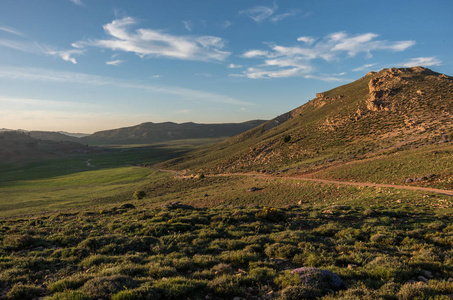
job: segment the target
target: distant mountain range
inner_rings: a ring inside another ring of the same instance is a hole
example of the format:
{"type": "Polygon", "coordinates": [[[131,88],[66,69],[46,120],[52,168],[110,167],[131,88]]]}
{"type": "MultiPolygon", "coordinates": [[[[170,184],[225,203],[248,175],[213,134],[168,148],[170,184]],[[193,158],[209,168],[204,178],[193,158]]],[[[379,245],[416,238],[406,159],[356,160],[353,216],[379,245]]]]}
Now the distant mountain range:
{"type": "Polygon", "coordinates": [[[0,129],[0,162],[12,162],[30,159],[36,159],[60,157],[65,155],[89,153],[97,150],[85,145],[107,145],[130,144],[148,144],[178,140],[193,139],[216,138],[227,138],[238,134],[260,125],[266,121],[260,120],[255,120],[241,123],[211,124],[206,124],[186,123],[178,124],[170,122],[162,123],[145,123],[130,127],[116,129],[97,132],[91,135],[61,132],[33,131],[0,129]]]}
{"type": "Polygon", "coordinates": [[[194,139],[211,138],[230,137],[251,129],[264,123],[264,120],[255,120],[247,122],[237,123],[209,124],[185,123],[179,124],[171,122],[157,123],[148,122],[134,126],[116,129],[97,132],[91,135],[81,138],[80,142],[91,145],[122,144],[147,144],[177,140],[194,139]]]}

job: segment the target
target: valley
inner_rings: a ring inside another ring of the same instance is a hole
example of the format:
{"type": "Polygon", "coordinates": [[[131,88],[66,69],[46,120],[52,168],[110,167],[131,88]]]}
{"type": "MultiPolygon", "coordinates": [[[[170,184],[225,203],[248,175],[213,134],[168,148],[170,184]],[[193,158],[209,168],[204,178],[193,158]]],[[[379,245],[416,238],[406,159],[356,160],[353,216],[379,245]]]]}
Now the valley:
{"type": "Polygon", "coordinates": [[[35,160],[28,150],[13,159],[6,153],[0,165],[0,299],[228,299],[450,299],[453,294],[453,78],[419,67],[372,71],[355,82],[316,95],[315,99],[287,113],[268,121],[250,121],[236,133],[237,125],[225,125],[219,134],[205,136],[194,123],[184,123],[190,132],[195,126],[198,131],[187,136],[187,130],[172,123],[161,123],[167,128],[153,138],[143,132],[152,123],[94,134],[98,139],[83,146],[86,152],[48,150],[67,142],[39,140],[22,133],[13,142],[25,141],[22,148],[35,150],[35,160]],[[168,126],[178,128],[181,139],[169,139],[168,126]]]}

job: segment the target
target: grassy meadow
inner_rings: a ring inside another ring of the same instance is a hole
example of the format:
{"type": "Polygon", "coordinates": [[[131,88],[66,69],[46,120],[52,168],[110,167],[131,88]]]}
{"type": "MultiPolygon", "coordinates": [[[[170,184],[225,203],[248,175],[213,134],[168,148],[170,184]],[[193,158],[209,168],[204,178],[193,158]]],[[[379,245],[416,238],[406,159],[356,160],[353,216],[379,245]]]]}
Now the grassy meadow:
{"type": "MultiPolygon", "coordinates": [[[[111,148],[100,154],[65,159],[2,165],[0,177],[0,299],[71,299],[75,300],[120,299],[427,299],[449,299],[453,291],[453,200],[450,196],[419,191],[318,183],[289,177],[297,168],[267,174],[245,175],[238,174],[212,175],[187,171],[191,176],[175,176],[173,172],[156,170],[152,164],[176,157],[196,148],[202,141],[191,143],[187,142],[143,147],[134,146],[111,148]]],[[[398,183],[405,176],[422,176],[429,172],[437,174],[431,181],[412,183],[416,185],[449,188],[448,179],[451,174],[451,145],[436,145],[429,148],[410,148],[358,160],[319,171],[316,176],[333,179],[398,183]]]]}

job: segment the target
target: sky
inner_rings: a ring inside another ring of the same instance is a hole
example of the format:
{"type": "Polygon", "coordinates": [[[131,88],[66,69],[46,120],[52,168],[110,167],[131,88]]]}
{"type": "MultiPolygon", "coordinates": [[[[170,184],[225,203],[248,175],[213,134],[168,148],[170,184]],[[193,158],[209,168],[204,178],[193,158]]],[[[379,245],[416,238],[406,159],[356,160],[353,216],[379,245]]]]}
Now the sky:
{"type": "Polygon", "coordinates": [[[357,80],[370,71],[378,71],[383,68],[421,66],[453,76],[453,1],[449,0],[373,0],[121,0],[0,0],[0,128],[91,133],[97,131],[129,126],[147,122],[186,122],[209,123],[241,122],[254,119],[270,119],[293,109],[314,98],[315,94],[357,80]]]}

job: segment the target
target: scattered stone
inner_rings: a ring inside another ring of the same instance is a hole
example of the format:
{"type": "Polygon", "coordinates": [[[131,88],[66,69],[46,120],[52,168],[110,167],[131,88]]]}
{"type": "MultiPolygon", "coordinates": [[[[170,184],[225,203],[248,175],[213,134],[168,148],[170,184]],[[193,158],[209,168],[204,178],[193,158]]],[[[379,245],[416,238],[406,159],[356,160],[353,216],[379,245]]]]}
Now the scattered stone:
{"type": "Polygon", "coordinates": [[[181,203],[178,201],[176,202],[170,202],[163,204],[162,203],[162,208],[173,209],[179,209],[177,208],[184,209],[193,209],[193,206],[181,203]]]}
{"type": "Polygon", "coordinates": [[[241,297],[237,297],[237,296],[232,299],[234,300],[241,300],[241,297]]]}
{"type": "Polygon", "coordinates": [[[430,279],[434,278],[434,277],[430,271],[425,270],[424,273],[423,273],[426,278],[430,278],[430,279]]]}
{"type": "Polygon", "coordinates": [[[417,278],[419,281],[427,283],[428,281],[428,279],[426,277],[422,276],[418,276],[417,278]]]}
{"type": "Polygon", "coordinates": [[[422,90],[418,90],[415,92],[419,95],[423,95],[426,93],[422,90]]]}
{"type": "Polygon", "coordinates": [[[254,192],[260,190],[259,188],[253,187],[249,189],[248,188],[247,192],[254,192]]]}
{"type": "Polygon", "coordinates": [[[204,194],[203,197],[208,197],[210,195],[208,194],[204,194]]]}
{"type": "Polygon", "coordinates": [[[348,264],[347,268],[352,269],[354,269],[358,267],[356,264],[348,264]]]}
{"type": "Polygon", "coordinates": [[[448,278],[447,282],[453,282],[453,278],[451,277],[449,278],[448,278]]]}
{"type": "Polygon", "coordinates": [[[413,179],[411,178],[407,178],[405,181],[405,183],[412,183],[413,181],[413,179]]]}

